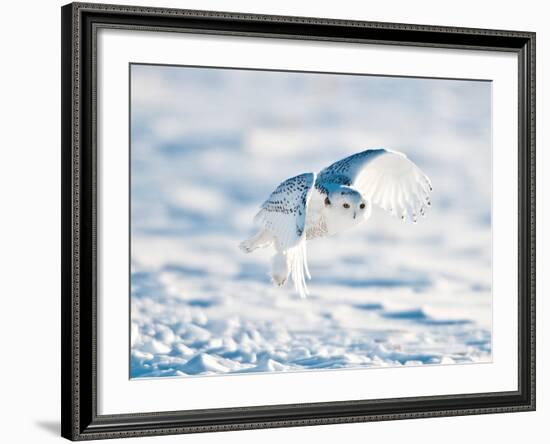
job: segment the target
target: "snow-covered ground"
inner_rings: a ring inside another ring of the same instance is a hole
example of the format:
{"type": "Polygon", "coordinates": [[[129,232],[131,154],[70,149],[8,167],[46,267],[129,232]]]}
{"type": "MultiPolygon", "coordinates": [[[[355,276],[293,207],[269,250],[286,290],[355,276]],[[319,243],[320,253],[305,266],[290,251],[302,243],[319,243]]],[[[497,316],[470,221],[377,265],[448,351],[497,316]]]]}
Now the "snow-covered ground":
{"type": "Polygon", "coordinates": [[[132,116],[131,377],[146,377],[382,366],[486,362],[491,360],[491,152],[490,83],[482,82],[205,69],[133,65],[132,70],[132,116]],[[238,249],[238,243],[253,232],[252,218],[263,201],[283,179],[303,172],[316,171],[343,157],[369,147],[385,147],[404,152],[428,174],[435,188],[429,214],[416,225],[404,223],[376,209],[369,222],[341,235],[308,243],[311,295],[303,301],[291,288],[273,288],[268,277],[270,250],[246,255],[238,249]]]}

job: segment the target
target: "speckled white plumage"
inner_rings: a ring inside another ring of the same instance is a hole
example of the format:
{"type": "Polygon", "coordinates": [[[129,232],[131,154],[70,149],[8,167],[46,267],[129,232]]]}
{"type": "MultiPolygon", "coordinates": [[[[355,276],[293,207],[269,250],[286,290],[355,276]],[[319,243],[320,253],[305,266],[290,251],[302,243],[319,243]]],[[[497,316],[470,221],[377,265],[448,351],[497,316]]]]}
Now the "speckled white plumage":
{"type": "Polygon", "coordinates": [[[291,276],[297,292],[303,297],[307,296],[306,276],[311,279],[307,264],[306,244],[308,240],[340,233],[369,219],[373,204],[385,210],[392,215],[416,223],[419,216],[424,216],[430,201],[432,186],[428,177],[410,160],[402,153],[385,149],[368,149],[335,162],[317,174],[306,173],[287,179],[281,183],[263,204],[255,219],[259,227],[258,233],[240,244],[241,249],[246,252],[271,246],[276,250],[272,263],[272,280],[276,285],[283,286],[291,276]]]}

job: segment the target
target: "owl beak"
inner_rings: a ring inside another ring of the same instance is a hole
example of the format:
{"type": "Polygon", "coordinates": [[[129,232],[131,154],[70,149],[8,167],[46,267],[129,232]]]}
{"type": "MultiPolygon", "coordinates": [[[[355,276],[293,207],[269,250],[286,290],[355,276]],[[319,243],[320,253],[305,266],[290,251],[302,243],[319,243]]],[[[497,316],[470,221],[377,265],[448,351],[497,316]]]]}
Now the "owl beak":
{"type": "Polygon", "coordinates": [[[353,219],[356,219],[356,212],[354,212],[353,219]]]}

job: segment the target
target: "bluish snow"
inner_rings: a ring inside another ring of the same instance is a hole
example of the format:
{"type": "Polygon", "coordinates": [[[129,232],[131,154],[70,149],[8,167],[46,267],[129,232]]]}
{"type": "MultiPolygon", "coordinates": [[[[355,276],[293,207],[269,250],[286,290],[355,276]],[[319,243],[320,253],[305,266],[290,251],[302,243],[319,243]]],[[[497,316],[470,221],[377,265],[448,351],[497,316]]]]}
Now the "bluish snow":
{"type": "Polygon", "coordinates": [[[491,360],[491,182],[490,83],[480,82],[222,70],[133,65],[132,69],[131,286],[131,377],[151,377],[486,362],[491,360]],[[270,250],[247,255],[238,250],[238,242],[253,233],[252,218],[263,201],[283,179],[305,172],[316,171],[343,157],[369,147],[385,147],[404,152],[428,174],[434,186],[432,208],[418,224],[406,224],[376,209],[368,222],[336,237],[308,242],[311,296],[302,301],[291,288],[272,288],[269,278],[270,250]]]}

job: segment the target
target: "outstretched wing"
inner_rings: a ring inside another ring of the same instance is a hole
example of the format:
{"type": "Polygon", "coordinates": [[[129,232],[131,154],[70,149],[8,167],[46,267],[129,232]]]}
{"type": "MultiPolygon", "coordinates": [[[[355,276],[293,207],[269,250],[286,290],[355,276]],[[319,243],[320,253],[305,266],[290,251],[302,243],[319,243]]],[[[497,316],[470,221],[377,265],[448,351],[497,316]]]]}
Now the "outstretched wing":
{"type": "Polygon", "coordinates": [[[307,265],[305,228],[307,207],[315,181],[315,173],[306,173],[288,179],[281,183],[263,204],[255,219],[260,224],[275,236],[278,251],[286,251],[293,281],[296,289],[302,297],[308,294],[304,276],[310,277],[307,265]]]}
{"type": "Polygon", "coordinates": [[[369,149],[340,160],[321,171],[317,178],[316,187],[322,190],[324,185],[328,183],[336,183],[353,186],[362,194],[373,203],[396,216],[416,222],[418,215],[424,215],[427,206],[431,206],[430,199],[432,188],[430,180],[417,166],[402,153],[384,149],[369,149]]]}

